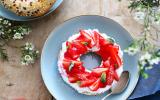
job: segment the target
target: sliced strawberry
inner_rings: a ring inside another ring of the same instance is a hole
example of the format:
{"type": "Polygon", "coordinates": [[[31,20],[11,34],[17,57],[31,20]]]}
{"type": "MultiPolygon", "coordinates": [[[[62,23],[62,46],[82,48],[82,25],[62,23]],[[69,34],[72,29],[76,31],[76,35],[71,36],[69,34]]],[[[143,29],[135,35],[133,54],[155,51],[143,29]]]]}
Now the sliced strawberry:
{"type": "Polygon", "coordinates": [[[66,43],[67,49],[72,47],[71,42],[67,41],[66,43]]]}
{"type": "Polygon", "coordinates": [[[100,79],[99,79],[92,84],[91,85],[90,87],[89,85],[89,89],[92,91],[97,91],[100,87],[100,79]]]}
{"type": "Polygon", "coordinates": [[[93,45],[96,46],[98,48],[100,48],[99,41],[100,36],[98,32],[97,31],[93,31],[93,40],[95,44],[93,45]]]}
{"type": "Polygon", "coordinates": [[[105,67],[109,68],[110,66],[110,62],[111,61],[107,60],[103,62],[104,67],[105,67]]]}
{"type": "Polygon", "coordinates": [[[68,78],[69,82],[74,83],[78,81],[79,79],[77,77],[69,75],[68,78]]]}
{"type": "Polygon", "coordinates": [[[74,47],[76,46],[72,44],[74,43],[68,42],[66,42],[67,50],[64,55],[65,58],[71,58],[75,60],[76,59],[80,57],[80,53],[77,48],[78,47],[74,47]]]}
{"type": "Polygon", "coordinates": [[[107,84],[110,85],[113,83],[114,77],[114,71],[115,73],[114,68],[113,66],[110,66],[106,79],[107,80],[107,84]]]}
{"type": "Polygon", "coordinates": [[[89,78],[90,74],[89,72],[79,72],[81,73],[77,73],[78,78],[82,80],[87,80],[89,78]]]}
{"type": "Polygon", "coordinates": [[[83,53],[87,52],[87,47],[79,41],[73,41],[72,45],[76,48],[77,48],[77,52],[81,54],[85,54],[83,53]]]}
{"type": "Polygon", "coordinates": [[[114,79],[117,81],[119,81],[119,78],[117,72],[115,70],[114,75],[114,79]]]}
{"type": "Polygon", "coordinates": [[[96,81],[93,79],[89,79],[91,80],[85,80],[81,81],[80,87],[87,87],[94,83],[96,81]]]}
{"type": "Polygon", "coordinates": [[[83,64],[81,61],[72,60],[66,59],[64,59],[62,63],[64,68],[65,69],[69,69],[69,67],[72,61],[73,64],[74,62],[74,66],[79,66],[83,64]]]}
{"type": "Polygon", "coordinates": [[[91,35],[84,31],[85,30],[80,30],[81,37],[82,36],[83,36],[87,38],[88,39],[92,39],[91,35]]]}
{"type": "Polygon", "coordinates": [[[111,85],[112,84],[114,79],[113,75],[109,74],[108,73],[106,80],[107,85],[111,85]]]}
{"type": "Polygon", "coordinates": [[[80,36],[75,40],[78,40],[82,42],[87,42],[88,43],[87,47],[92,48],[93,47],[92,40],[93,42],[92,36],[83,30],[80,30],[80,36]]]}
{"type": "Polygon", "coordinates": [[[118,54],[117,49],[116,49],[112,46],[109,47],[110,51],[110,52],[112,64],[117,65],[114,67],[120,67],[122,65],[122,61],[118,54]]]}
{"type": "Polygon", "coordinates": [[[80,65],[81,66],[77,66],[73,67],[69,74],[76,75],[80,73],[81,73],[85,72],[85,68],[84,67],[80,65]]]}
{"type": "Polygon", "coordinates": [[[100,67],[92,69],[92,73],[96,74],[97,76],[101,76],[102,73],[108,71],[108,68],[101,68],[100,67]]]}
{"type": "Polygon", "coordinates": [[[106,61],[110,55],[109,52],[108,46],[101,46],[99,51],[97,52],[96,53],[100,55],[103,61],[106,61]]]}
{"type": "Polygon", "coordinates": [[[102,46],[109,45],[114,45],[106,39],[100,35],[99,40],[100,45],[102,46]]]}

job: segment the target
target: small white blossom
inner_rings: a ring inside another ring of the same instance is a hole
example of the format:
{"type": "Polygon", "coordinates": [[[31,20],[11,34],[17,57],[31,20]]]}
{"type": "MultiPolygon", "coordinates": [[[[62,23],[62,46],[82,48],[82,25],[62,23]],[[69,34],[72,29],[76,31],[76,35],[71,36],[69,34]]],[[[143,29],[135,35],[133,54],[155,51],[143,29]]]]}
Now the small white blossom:
{"type": "Polygon", "coordinates": [[[2,31],[0,31],[0,35],[3,35],[5,33],[2,31]]]}
{"type": "Polygon", "coordinates": [[[39,53],[39,51],[37,50],[35,50],[35,48],[33,44],[31,43],[27,43],[29,42],[25,43],[24,47],[23,45],[22,47],[21,51],[22,49],[22,54],[21,63],[22,65],[26,65],[33,64],[38,57],[39,53]]]}
{"type": "Polygon", "coordinates": [[[25,55],[24,60],[27,62],[32,62],[33,60],[33,58],[29,55],[25,55]]]}
{"type": "Polygon", "coordinates": [[[158,64],[160,62],[160,58],[158,57],[152,59],[148,62],[152,65],[155,64],[158,64]]]}
{"type": "Polygon", "coordinates": [[[39,52],[40,51],[36,50],[36,54],[39,54],[39,52]]]}
{"type": "Polygon", "coordinates": [[[145,13],[140,11],[139,12],[135,12],[134,15],[134,19],[139,20],[144,20],[145,16],[145,13]]]}
{"type": "Polygon", "coordinates": [[[145,67],[145,70],[149,70],[153,68],[153,66],[149,66],[145,67]]]}
{"type": "Polygon", "coordinates": [[[14,40],[19,39],[23,39],[23,36],[19,33],[15,33],[13,37],[13,39],[16,39],[14,40]]]}
{"type": "Polygon", "coordinates": [[[29,64],[23,61],[21,61],[21,64],[23,65],[27,65],[29,64]]]}
{"type": "Polygon", "coordinates": [[[25,45],[25,49],[28,50],[34,50],[34,45],[32,43],[28,43],[28,41],[25,45]]]}
{"type": "Polygon", "coordinates": [[[140,62],[142,66],[144,66],[148,63],[144,60],[143,60],[140,62]]]}
{"type": "Polygon", "coordinates": [[[123,51],[127,53],[130,55],[134,55],[139,52],[139,48],[128,47],[130,48],[127,49],[123,51]]]}
{"type": "Polygon", "coordinates": [[[4,20],[3,23],[5,25],[6,25],[10,22],[8,20],[4,20]]]}
{"type": "Polygon", "coordinates": [[[150,60],[152,55],[147,52],[145,54],[141,56],[139,60],[142,61],[146,60],[150,60]]]}

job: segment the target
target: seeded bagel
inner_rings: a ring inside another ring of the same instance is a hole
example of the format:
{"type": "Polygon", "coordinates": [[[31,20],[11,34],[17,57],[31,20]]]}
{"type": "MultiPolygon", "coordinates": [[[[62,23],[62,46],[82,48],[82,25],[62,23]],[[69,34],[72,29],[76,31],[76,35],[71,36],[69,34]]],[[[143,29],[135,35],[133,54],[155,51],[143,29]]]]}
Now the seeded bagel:
{"type": "Polygon", "coordinates": [[[6,8],[10,10],[20,16],[35,16],[35,17],[44,15],[45,13],[49,11],[49,10],[55,2],[57,0],[0,0],[0,3],[6,8]]]}

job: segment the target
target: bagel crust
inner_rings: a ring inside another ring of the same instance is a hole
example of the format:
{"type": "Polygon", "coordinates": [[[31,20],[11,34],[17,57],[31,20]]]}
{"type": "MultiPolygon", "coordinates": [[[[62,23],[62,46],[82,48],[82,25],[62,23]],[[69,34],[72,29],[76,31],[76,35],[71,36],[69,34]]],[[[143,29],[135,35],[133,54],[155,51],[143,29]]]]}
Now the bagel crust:
{"type": "Polygon", "coordinates": [[[6,8],[20,16],[35,16],[35,17],[44,15],[45,13],[49,11],[49,10],[55,2],[57,0],[0,0],[0,3],[6,8]]]}

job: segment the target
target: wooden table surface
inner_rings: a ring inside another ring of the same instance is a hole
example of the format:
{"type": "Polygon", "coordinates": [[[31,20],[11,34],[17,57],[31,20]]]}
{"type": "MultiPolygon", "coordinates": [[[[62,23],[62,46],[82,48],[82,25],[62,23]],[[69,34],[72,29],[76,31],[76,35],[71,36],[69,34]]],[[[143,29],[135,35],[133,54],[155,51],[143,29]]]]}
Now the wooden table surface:
{"type": "MultiPolygon", "coordinates": [[[[142,27],[142,26],[135,21],[134,20],[131,16],[129,11],[127,8],[128,3],[127,0],[122,0],[122,2],[118,2],[118,0],[64,0],[64,1],[59,8],[48,16],[44,17],[44,18],[33,21],[27,22],[23,22],[29,24],[30,24],[32,28],[32,33],[23,40],[25,41],[18,41],[10,42],[10,45],[15,46],[13,45],[19,46],[23,44],[28,41],[33,42],[40,51],[41,51],[44,43],[51,31],[57,26],[61,23],[62,23],[66,20],[76,16],[85,15],[99,15],[107,17],[112,19],[118,22],[119,23],[126,29],[130,32],[133,37],[136,37],[140,31],[142,27]]],[[[40,67],[40,60],[35,63],[34,65],[30,66],[21,66],[19,59],[20,54],[19,50],[15,49],[17,48],[7,47],[7,52],[9,55],[9,62],[4,62],[0,61],[0,100],[13,100],[17,98],[24,98],[27,100],[52,100],[52,97],[46,88],[44,84],[41,76],[40,67]]]]}

